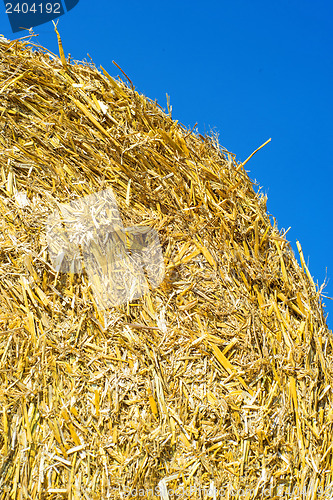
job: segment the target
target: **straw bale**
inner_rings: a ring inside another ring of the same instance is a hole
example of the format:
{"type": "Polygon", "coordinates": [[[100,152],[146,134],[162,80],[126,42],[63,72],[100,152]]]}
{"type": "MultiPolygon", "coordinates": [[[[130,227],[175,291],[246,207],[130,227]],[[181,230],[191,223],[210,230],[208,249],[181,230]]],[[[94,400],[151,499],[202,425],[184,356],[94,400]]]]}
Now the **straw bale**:
{"type": "Polygon", "coordinates": [[[67,62],[25,39],[10,41],[0,37],[0,292],[0,499],[121,499],[131,491],[132,497],[169,499],[176,493],[183,498],[247,498],[328,498],[333,475],[332,432],[332,338],[323,314],[321,291],[316,288],[298,243],[301,267],[283,233],[267,212],[265,196],[257,192],[243,165],[213,137],[205,137],[182,126],[152,101],[121,80],[87,62],[67,62]],[[124,227],[151,226],[160,237],[166,273],[161,285],[137,299],[101,312],[86,273],[70,274],[53,269],[44,232],[48,217],[59,205],[112,187],[124,227]]]}

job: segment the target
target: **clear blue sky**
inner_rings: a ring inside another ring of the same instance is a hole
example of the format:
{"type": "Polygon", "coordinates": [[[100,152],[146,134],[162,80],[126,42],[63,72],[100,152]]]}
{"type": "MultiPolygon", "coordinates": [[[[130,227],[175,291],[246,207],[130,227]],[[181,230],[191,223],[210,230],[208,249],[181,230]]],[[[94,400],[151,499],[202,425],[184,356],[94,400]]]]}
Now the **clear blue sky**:
{"type": "MultiPolygon", "coordinates": [[[[291,227],[287,237],[296,253],[296,238],[300,241],[314,281],[322,284],[326,277],[329,282],[323,294],[333,297],[332,213],[333,145],[333,56],[333,1],[285,0],[267,2],[262,0],[176,1],[143,1],[81,0],[77,6],[59,19],[58,28],[62,37],[65,52],[77,60],[86,59],[88,52],[97,66],[103,65],[114,77],[120,73],[111,61],[116,61],[131,78],[138,91],[166,106],[166,92],[170,95],[174,118],[190,128],[197,122],[199,133],[219,132],[220,144],[236,154],[239,161],[245,160],[249,154],[270,137],[273,141],[254,156],[247,165],[251,179],[256,180],[268,196],[268,211],[277,218],[279,229],[291,227]]],[[[54,52],[59,53],[52,22],[35,28],[39,43],[54,52]]],[[[24,36],[24,32],[13,34],[2,2],[0,8],[0,33],[10,39],[24,36]]],[[[327,324],[333,325],[333,301],[326,299],[326,312],[331,313],[327,324]]]]}

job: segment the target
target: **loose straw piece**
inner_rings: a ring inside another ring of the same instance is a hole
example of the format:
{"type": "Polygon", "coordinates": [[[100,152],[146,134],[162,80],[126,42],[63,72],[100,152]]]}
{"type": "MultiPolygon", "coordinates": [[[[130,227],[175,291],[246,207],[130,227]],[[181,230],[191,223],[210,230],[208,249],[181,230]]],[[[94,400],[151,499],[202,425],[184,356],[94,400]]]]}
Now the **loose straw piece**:
{"type": "Polygon", "coordinates": [[[52,21],[54,26],[54,27],[57,37],[59,49],[60,58],[63,66],[66,70],[67,68],[67,63],[64,52],[61,38],[58,29],[57,31],[58,20],[56,24],[54,21],[52,21]]]}
{"type": "Polygon", "coordinates": [[[271,138],[268,139],[268,140],[259,147],[243,162],[238,166],[236,170],[239,171],[254,155],[257,152],[261,149],[271,141],[271,138]]]}

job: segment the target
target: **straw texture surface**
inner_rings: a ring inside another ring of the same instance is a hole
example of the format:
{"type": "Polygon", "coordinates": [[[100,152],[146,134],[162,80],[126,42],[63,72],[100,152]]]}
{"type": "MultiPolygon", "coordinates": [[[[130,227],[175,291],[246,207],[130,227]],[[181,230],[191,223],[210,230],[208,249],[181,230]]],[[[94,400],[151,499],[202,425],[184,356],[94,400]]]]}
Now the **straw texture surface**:
{"type": "Polygon", "coordinates": [[[212,137],[203,137],[174,121],[171,116],[124,81],[112,78],[102,67],[99,71],[92,63],[69,62],[25,41],[0,40],[0,499],[71,499],[174,498],[272,499],[277,498],[330,498],[333,475],[332,336],[325,323],[320,294],[305,264],[300,244],[300,267],[285,236],[267,213],[264,195],[257,193],[243,166],[212,137]],[[59,205],[112,188],[124,227],[149,226],[159,234],[166,273],[162,283],[139,298],[101,312],[86,273],[64,273],[52,267],[45,234],[47,218],[59,205]]]}

